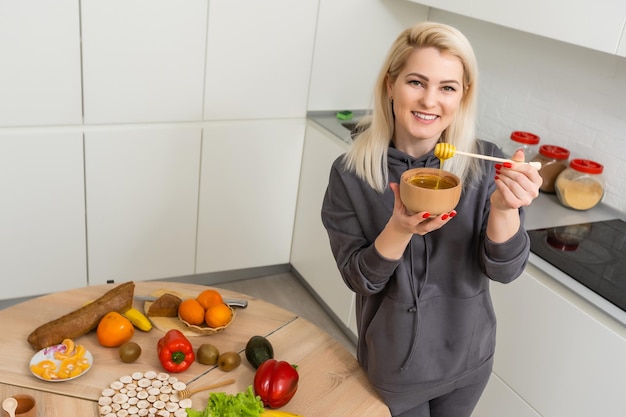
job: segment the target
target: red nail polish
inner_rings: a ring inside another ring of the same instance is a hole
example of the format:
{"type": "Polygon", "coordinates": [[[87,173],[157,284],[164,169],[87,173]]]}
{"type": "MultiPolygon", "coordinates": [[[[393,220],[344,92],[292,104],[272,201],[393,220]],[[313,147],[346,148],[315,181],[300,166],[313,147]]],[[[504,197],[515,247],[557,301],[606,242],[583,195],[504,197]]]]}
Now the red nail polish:
{"type": "Polygon", "coordinates": [[[505,168],[512,168],[513,166],[513,164],[509,162],[504,162],[503,165],[505,168]]]}
{"type": "Polygon", "coordinates": [[[451,218],[455,216],[456,216],[457,212],[455,211],[453,211],[449,213],[449,215],[451,218]]]}
{"type": "Polygon", "coordinates": [[[447,220],[449,216],[448,214],[443,214],[442,216],[442,220],[447,220]]]}
{"type": "Polygon", "coordinates": [[[500,169],[496,169],[496,175],[500,175],[500,169]]]}
{"type": "Polygon", "coordinates": [[[430,217],[430,213],[426,212],[427,213],[424,213],[422,217],[425,219],[430,217]]]}
{"type": "Polygon", "coordinates": [[[494,166],[496,170],[500,170],[502,168],[502,164],[498,163],[494,165],[494,166]]]}
{"type": "Polygon", "coordinates": [[[494,179],[497,180],[500,178],[496,175],[494,179]]]}

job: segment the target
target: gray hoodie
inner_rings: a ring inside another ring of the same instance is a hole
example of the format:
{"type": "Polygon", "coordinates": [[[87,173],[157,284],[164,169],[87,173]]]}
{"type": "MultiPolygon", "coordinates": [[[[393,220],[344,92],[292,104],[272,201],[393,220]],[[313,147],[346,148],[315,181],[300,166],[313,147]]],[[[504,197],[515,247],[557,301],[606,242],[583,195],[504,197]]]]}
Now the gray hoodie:
{"type": "MultiPolygon", "coordinates": [[[[391,260],[383,257],[376,250],[373,243],[391,216],[394,202],[393,192],[388,186],[382,195],[344,168],[341,157],[333,163],[322,209],[322,221],[328,233],[332,250],[342,277],[348,287],[356,293],[356,314],[358,330],[357,357],[372,383],[394,414],[411,408],[429,399],[435,393],[453,386],[455,381],[491,366],[495,345],[496,320],[489,292],[489,279],[508,284],[522,273],[529,255],[530,241],[523,227],[507,242],[498,245],[485,237],[486,222],[490,207],[490,195],[495,190],[493,162],[483,161],[485,175],[471,185],[465,185],[454,218],[442,228],[424,236],[414,235],[400,260],[391,260]]],[[[439,167],[439,161],[432,153],[416,159],[390,146],[388,153],[389,181],[398,183],[402,172],[413,167],[439,167]]],[[[502,152],[494,144],[480,141],[481,153],[502,156],[502,152]]]]}

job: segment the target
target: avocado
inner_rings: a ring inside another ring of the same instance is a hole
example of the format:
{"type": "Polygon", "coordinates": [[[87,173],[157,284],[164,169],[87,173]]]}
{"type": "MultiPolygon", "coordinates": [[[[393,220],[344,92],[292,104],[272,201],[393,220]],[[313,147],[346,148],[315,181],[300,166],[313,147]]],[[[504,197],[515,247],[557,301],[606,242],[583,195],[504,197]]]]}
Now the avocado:
{"type": "Polygon", "coordinates": [[[274,353],[273,348],[270,342],[266,338],[262,336],[257,335],[250,338],[246,346],[245,351],[246,358],[251,365],[256,369],[266,360],[274,358],[274,353]]]}

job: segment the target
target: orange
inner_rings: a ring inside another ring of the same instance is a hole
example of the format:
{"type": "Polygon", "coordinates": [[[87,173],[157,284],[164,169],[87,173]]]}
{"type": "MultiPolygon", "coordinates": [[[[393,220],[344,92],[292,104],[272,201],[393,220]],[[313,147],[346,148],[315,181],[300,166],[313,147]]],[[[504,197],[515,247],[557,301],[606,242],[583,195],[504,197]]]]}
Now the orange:
{"type": "Polygon", "coordinates": [[[192,325],[201,325],[204,321],[205,311],[201,304],[195,299],[189,299],[183,300],[179,306],[178,313],[181,319],[192,325]]]}
{"type": "Polygon", "coordinates": [[[229,306],[224,303],[221,303],[210,306],[206,311],[205,318],[206,323],[209,327],[214,328],[224,326],[230,322],[232,318],[232,312],[229,306]]]}
{"type": "Polygon", "coordinates": [[[119,313],[114,311],[113,311],[106,314],[100,321],[97,328],[97,337],[100,344],[106,347],[118,347],[130,340],[134,334],[134,327],[130,321],[119,313]]]}
{"type": "Polygon", "coordinates": [[[203,308],[207,309],[211,306],[216,304],[223,303],[223,299],[221,295],[218,291],[212,289],[208,289],[201,292],[195,299],[201,304],[203,308]]]}

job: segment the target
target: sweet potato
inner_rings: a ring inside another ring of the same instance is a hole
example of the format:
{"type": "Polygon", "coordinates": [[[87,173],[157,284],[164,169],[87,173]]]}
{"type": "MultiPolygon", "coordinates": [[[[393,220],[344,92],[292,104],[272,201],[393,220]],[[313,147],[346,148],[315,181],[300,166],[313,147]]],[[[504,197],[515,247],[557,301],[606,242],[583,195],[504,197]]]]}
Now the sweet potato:
{"type": "Polygon", "coordinates": [[[61,343],[65,338],[74,339],[83,335],[96,328],[103,316],[112,311],[122,311],[131,307],[133,302],[135,284],[132,281],[121,284],[110,290],[94,301],[82,307],[56,319],[40,326],[31,333],[27,338],[28,342],[33,349],[39,350],[49,346],[61,343]]]}

